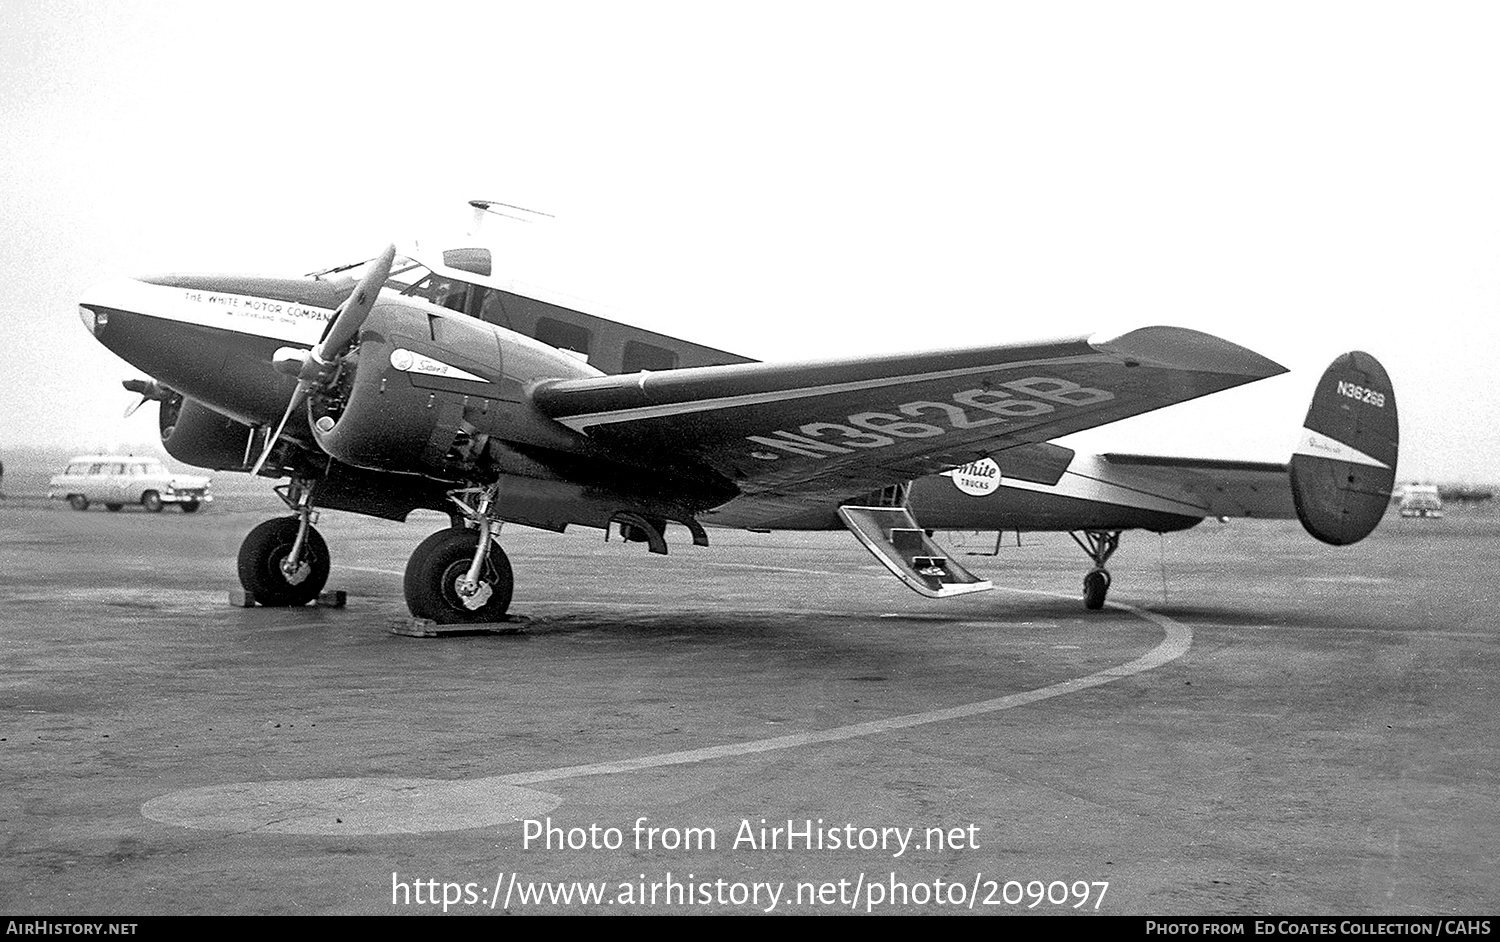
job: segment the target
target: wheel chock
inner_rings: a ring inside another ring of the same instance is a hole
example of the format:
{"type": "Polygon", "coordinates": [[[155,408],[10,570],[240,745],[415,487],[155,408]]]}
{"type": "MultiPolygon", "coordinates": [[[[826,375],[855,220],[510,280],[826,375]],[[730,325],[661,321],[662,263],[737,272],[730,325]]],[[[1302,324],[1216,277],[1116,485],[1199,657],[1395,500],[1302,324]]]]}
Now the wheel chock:
{"type": "MultiPolygon", "coordinates": [[[[347,603],[347,593],[343,590],[327,590],[319,593],[312,603],[315,607],[344,608],[347,603]]],[[[242,608],[252,608],[261,604],[250,591],[242,589],[233,589],[228,592],[228,601],[231,606],[242,608]]]]}
{"type": "Polygon", "coordinates": [[[389,622],[390,633],[403,636],[428,638],[481,634],[520,634],[530,619],[523,616],[507,615],[497,622],[457,624],[441,624],[429,619],[413,617],[389,622]]]}
{"type": "Polygon", "coordinates": [[[346,607],[347,599],[347,593],[343,590],[333,590],[320,592],[313,604],[319,607],[340,608],[346,607]]]}

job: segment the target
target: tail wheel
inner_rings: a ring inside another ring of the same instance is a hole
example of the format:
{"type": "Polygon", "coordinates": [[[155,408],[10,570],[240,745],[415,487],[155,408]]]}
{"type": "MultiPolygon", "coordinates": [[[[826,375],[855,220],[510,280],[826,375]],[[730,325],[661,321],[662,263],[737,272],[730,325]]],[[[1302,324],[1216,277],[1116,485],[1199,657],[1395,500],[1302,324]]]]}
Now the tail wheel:
{"type": "Polygon", "coordinates": [[[90,503],[87,497],[81,494],[75,494],[68,497],[68,502],[72,509],[79,511],[85,511],[89,508],[90,503]]]}
{"type": "Polygon", "coordinates": [[[147,511],[155,513],[160,512],[163,508],[163,502],[159,495],[156,491],[147,491],[142,495],[140,503],[147,511]]]}
{"type": "Polygon", "coordinates": [[[1090,610],[1097,610],[1103,607],[1111,581],[1109,574],[1105,569],[1095,569],[1086,574],[1084,578],[1084,603],[1086,608],[1090,610]]]}
{"type": "Polygon", "coordinates": [[[197,501],[185,501],[179,505],[183,513],[194,513],[198,511],[200,507],[200,503],[197,501]]]}
{"type": "Polygon", "coordinates": [[[251,530],[241,545],[238,558],[238,572],[242,586],[263,606],[280,607],[304,605],[316,598],[326,584],[330,569],[330,556],[324,540],[316,530],[309,527],[298,567],[290,576],[282,570],[281,564],[289,555],[295,543],[299,527],[299,519],[295,516],[267,520],[251,530]]]}
{"type": "Polygon", "coordinates": [[[468,598],[459,592],[459,582],[468,574],[478,543],[479,531],[444,529],[430,535],[414,551],[405,570],[404,589],[410,611],[416,617],[429,619],[440,624],[484,623],[502,621],[511,601],[513,590],[513,574],[508,558],[497,543],[491,546],[479,577],[479,590],[468,598]]]}

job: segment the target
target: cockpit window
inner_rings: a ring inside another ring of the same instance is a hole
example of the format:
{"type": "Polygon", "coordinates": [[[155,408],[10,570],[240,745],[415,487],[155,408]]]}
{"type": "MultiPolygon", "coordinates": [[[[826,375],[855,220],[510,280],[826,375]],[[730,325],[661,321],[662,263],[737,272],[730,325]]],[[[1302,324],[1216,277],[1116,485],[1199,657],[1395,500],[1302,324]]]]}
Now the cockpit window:
{"type": "MultiPolygon", "coordinates": [[[[465,313],[471,284],[435,273],[425,265],[409,257],[397,256],[393,261],[390,272],[383,286],[409,296],[420,298],[461,313],[465,313]]],[[[364,275],[374,260],[366,261],[318,273],[316,277],[333,280],[358,280],[364,275]]]]}
{"type": "Polygon", "coordinates": [[[433,273],[402,291],[403,295],[419,297],[438,305],[460,313],[465,312],[468,293],[471,286],[467,283],[433,273]]]}
{"type": "MultiPolygon", "coordinates": [[[[409,257],[396,256],[384,286],[402,290],[419,281],[431,272],[427,267],[409,257]]],[[[349,279],[357,282],[366,272],[375,259],[368,259],[360,262],[339,266],[315,273],[311,276],[323,280],[336,281],[349,279]]]]}
{"type": "Polygon", "coordinates": [[[385,283],[386,287],[405,289],[412,285],[421,281],[430,273],[430,269],[415,260],[406,257],[398,256],[393,262],[390,273],[385,283]]]}

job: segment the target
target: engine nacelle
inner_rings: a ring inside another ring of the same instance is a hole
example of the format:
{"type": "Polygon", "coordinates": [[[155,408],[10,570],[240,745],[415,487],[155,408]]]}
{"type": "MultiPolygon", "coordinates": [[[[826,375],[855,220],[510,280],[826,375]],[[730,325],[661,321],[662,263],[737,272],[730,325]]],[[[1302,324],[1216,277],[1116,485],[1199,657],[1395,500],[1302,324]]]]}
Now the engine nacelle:
{"type": "Polygon", "coordinates": [[[206,469],[242,471],[247,468],[246,457],[254,431],[251,427],[228,417],[194,400],[174,392],[160,404],[159,427],[163,446],[173,458],[186,464],[206,469]]]}
{"type": "Polygon", "coordinates": [[[598,373],[564,353],[494,325],[427,306],[387,301],[376,306],[361,332],[358,347],[343,358],[330,382],[310,397],[308,419],[319,446],[341,463],[369,469],[421,474],[448,480],[472,480],[491,454],[487,447],[491,436],[514,437],[524,395],[525,385],[536,379],[590,376],[598,373]]]}

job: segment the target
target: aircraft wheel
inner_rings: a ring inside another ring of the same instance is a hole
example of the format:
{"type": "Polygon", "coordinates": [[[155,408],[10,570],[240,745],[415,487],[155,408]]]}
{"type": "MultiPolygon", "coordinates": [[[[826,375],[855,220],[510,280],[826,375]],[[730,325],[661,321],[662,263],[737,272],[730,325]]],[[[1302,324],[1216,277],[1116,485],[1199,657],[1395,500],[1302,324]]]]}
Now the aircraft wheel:
{"type": "Polygon", "coordinates": [[[155,513],[161,511],[164,505],[159,495],[156,491],[147,491],[142,495],[140,503],[147,511],[155,513]]]}
{"type": "Polygon", "coordinates": [[[316,598],[326,584],[330,569],[330,556],[324,540],[316,530],[309,527],[298,570],[290,578],[281,570],[281,563],[293,548],[299,528],[299,518],[292,516],[265,521],[251,530],[241,545],[238,557],[238,571],[242,587],[254,596],[255,601],[266,607],[283,607],[304,605],[316,598]]]}
{"type": "Polygon", "coordinates": [[[497,543],[491,547],[481,574],[479,592],[467,599],[458,593],[458,582],[468,573],[479,538],[479,530],[444,529],[430,535],[412,553],[405,572],[404,589],[410,611],[416,617],[429,619],[440,624],[486,623],[502,621],[512,599],[513,575],[508,558],[497,543]]]}
{"type": "Polygon", "coordinates": [[[86,496],[79,494],[69,495],[68,502],[72,509],[79,511],[85,511],[89,508],[90,503],[86,496]]]}
{"type": "Polygon", "coordinates": [[[1097,569],[1087,573],[1084,579],[1084,603],[1086,608],[1090,610],[1097,610],[1103,607],[1111,580],[1107,570],[1097,569]]]}
{"type": "Polygon", "coordinates": [[[111,512],[118,512],[123,508],[121,503],[112,502],[105,504],[107,510],[111,512]]]}
{"type": "Polygon", "coordinates": [[[197,512],[200,507],[200,503],[197,501],[185,501],[179,505],[183,513],[187,513],[189,514],[197,512]]]}

